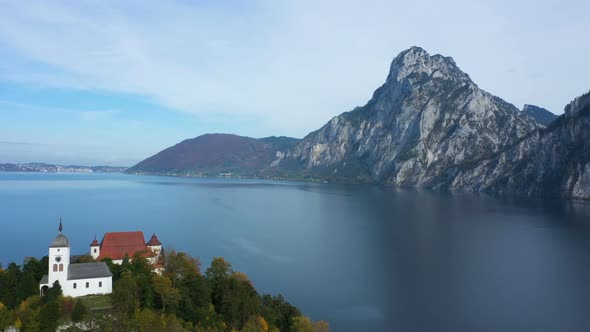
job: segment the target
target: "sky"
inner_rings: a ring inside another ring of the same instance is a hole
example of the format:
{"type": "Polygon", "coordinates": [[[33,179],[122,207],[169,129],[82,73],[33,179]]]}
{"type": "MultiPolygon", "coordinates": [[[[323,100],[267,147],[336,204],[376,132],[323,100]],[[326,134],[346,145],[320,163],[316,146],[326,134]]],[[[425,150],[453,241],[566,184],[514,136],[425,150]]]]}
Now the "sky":
{"type": "Polygon", "coordinates": [[[98,164],[128,166],[182,140],[213,132],[230,133],[253,137],[282,136],[302,137],[326,123],[330,118],[364,104],[385,80],[391,60],[400,52],[414,45],[421,46],[431,54],[450,56],[482,88],[521,108],[526,103],[544,107],[559,115],[573,98],[590,90],[590,46],[588,42],[590,1],[552,1],[381,1],[371,0],[355,1],[261,0],[239,1],[10,1],[0,0],[0,162],[41,162],[90,165],[98,164]]]}

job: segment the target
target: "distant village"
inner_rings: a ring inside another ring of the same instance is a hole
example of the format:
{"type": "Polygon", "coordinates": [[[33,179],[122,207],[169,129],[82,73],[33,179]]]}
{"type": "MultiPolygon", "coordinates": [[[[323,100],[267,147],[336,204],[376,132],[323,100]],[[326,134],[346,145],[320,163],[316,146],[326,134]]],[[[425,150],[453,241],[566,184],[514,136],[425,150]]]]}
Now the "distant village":
{"type": "Polygon", "coordinates": [[[5,172],[28,172],[51,173],[93,173],[97,172],[102,173],[116,173],[123,172],[128,168],[124,167],[104,166],[87,166],[65,165],[58,165],[43,163],[0,163],[0,171],[5,172]]]}

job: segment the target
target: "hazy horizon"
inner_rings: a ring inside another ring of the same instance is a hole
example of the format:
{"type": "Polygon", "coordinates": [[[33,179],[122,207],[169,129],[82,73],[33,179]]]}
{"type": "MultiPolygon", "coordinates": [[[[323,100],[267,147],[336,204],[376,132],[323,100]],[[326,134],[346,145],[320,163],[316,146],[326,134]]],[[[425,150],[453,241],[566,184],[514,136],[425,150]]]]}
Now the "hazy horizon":
{"type": "Polygon", "coordinates": [[[4,60],[0,69],[0,162],[45,162],[63,164],[97,164],[129,166],[181,140],[212,132],[230,133],[253,137],[278,136],[302,137],[321,126],[334,116],[365,104],[386,78],[391,60],[400,52],[414,45],[422,47],[430,53],[448,55],[483,89],[521,108],[525,104],[534,104],[560,115],[567,103],[590,89],[587,82],[590,72],[586,57],[590,46],[583,42],[590,27],[585,15],[590,5],[581,1],[508,2],[476,3],[467,1],[406,3],[379,1],[349,2],[274,1],[184,2],[151,2],[149,7],[140,2],[57,2],[28,4],[0,0],[0,54],[4,60]]]}

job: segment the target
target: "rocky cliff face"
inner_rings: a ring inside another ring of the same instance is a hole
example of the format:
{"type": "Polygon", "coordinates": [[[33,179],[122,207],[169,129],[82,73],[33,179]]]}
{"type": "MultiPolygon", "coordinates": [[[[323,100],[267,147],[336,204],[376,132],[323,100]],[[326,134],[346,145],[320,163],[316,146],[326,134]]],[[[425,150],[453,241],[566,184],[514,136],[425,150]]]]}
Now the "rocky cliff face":
{"type": "Polygon", "coordinates": [[[492,158],[480,162],[453,168],[448,171],[457,174],[449,188],[456,190],[480,191],[500,193],[521,194],[535,196],[544,195],[561,196],[584,199],[590,199],[590,92],[572,101],[565,109],[565,114],[556,119],[546,128],[536,130],[525,137],[516,144],[507,148],[492,158]]]}
{"type": "Polygon", "coordinates": [[[207,135],[184,141],[145,160],[127,172],[208,176],[226,173],[241,176],[275,177],[373,183],[427,188],[532,195],[553,195],[590,199],[590,94],[579,97],[566,107],[566,113],[553,121],[551,112],[527,104],[522,112],[512,105],[482,90],[448,57],[433,55],[418,47],[412,47],[393,59],[386,81],[374,94],[366,105],[335,117],[320,129],[309,134],[302,140],[283,138],[256,139],[231,135],[207,135]]]}
{"type": "Polygon", "coordinates": [[[558,117],[551,112],[543,108],[533,105],[525,104],[521,112],[522,115],[527,116],[533,119],[541,125],[546,126],[558,117]]]}
{"type": "Polygon", "coordinates": [[[531,118],[522,116],[516,107],[482,90],[463,72],[458,68],[452,58],[436,55],[430,56],[423,48],[413,47],[399,54],[393,61],[386,82],[376,90],[370,101],[364,106],[334,118],[320,129],[309,134],[283,158],[275,163],[279,168],[283,163],[292,168],[295,163],[301,168],[300,173],[347,181],[376,182],[399,186],[435,187],[453,180],[454,174],[448,174],[449,166],[485,158],[516,142],[528,133],[539,127],[531,118]]]}

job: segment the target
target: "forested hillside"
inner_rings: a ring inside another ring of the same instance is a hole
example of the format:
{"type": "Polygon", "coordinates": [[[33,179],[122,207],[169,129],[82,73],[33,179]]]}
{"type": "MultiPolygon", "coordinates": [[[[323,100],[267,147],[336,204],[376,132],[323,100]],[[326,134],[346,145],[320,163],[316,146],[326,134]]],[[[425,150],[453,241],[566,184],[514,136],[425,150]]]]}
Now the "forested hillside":
{"type": "MultiPolygon", "coordinates": [[[[22,266],[12,262],[4,269],[0,268],[0,331],[12,327],[26,331],[54,331],[59,328],[64,331],[281,331],[329,331],[328,323],[322,321],[314,323],[280,295],[260,295],[246,275],[233,269],[230,263],[220,257],[214,259],[203,275],[200,270],[200,261],[184,253],[172,251],[166,254],[164,275],[152,273],[150,264],[139,254],[130,259],[126,258],[121,266],[105,260],[113,274],[113,294],[103,296],[92,296],[75,299],[63,296],[58,282],[43,296],[39,296],[38,283],[48,266],[47,256],[41,259],[28,258],[22,266]]],[[[81,261],[89,261],[91,257],[82,257],[81,261]]]]}

